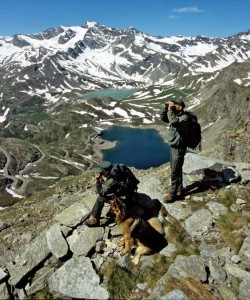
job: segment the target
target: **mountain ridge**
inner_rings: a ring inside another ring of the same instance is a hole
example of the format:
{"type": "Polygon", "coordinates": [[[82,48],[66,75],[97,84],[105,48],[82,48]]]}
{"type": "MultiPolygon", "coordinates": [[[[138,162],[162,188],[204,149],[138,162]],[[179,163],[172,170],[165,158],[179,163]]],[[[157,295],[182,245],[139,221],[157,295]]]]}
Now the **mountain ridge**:
{"type": "MultiPolygon", "coordinates": [[[[226,38],[208,38],[203,36],[189,37],[154,37],[132,28],[121,30],[89,21],[85,26],[59,27],[48,29],[44,32],[31,35],[16,35],[12,37],[0,38],[0,128],[1,146],[8,152],[13,153],[11,171],[16,177],[24,166],[23,155],[28,158],[34,157],[29,151],[37,146],[45,153],[46,159],[29,174],[39,174],[44,177],[45,170],[48,177],[61,177],[78,174],[77,164],[83,164],[85,168],[93,167],[96,162],[94,155],[95,137],[102,129],[113,124],[132,126],[163,126],[159,119],[159,111],[166,101],[178,97],[184,100],[187,108],[195,111],[202,125],[203,130],[203,151],[227,159],[227,155],[236,161],[248,161],[250,145],[247,137],[250,131],[248,118],[249,112],[249,89],[250,35],[249,31],[226,38]],[[98,97],[89,100],[84,98],[89,92],[107,88],[137,88],[134,94],[121,101],[116,101],[110,97],[98,97]],[[71,158],[66,167],[65,158],[71,158]]],[[[6,156],[0,151],[0,163],[4,170],[6,156]]],[[[33,183],[28,190],[35,190],[33,183]]],[[[32,163],[29,158],[25,163],[32,163]]]]}

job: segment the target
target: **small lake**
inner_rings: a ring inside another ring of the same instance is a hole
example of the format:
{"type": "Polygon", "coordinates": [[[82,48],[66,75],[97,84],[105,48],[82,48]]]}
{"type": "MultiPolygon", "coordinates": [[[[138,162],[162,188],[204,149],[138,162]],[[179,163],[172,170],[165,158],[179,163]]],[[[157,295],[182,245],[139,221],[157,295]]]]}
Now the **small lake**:
{"type": "Polygon", "coordinates": [[[169,145],[165,143],[163,139],[159,134],[157,130],[153,129],[141,129],[118,126],[112,126],[107,129],[103,131],[102,139],[110,141],[117,141],[116,146],[110,149],[106,149],[102,151],[103,155],[103,160],[108,160],[114,163],[122,163],[130,167],[134,167],[138,169],[147,169],[151,167],[156,167],[170,161],[169,145]]]}
{"type": "Polygon", "coordinates": [[[137,88],[127,89],[124,88],[120,89],[108,88],[106,89],[105,89],[89,93],[85,95],[84,94],[84,99],[88,99],[86,100],[96,97],[111,97],[116,100],[121,100],[130,96],[134,93],[136,92],[137,88]]]}

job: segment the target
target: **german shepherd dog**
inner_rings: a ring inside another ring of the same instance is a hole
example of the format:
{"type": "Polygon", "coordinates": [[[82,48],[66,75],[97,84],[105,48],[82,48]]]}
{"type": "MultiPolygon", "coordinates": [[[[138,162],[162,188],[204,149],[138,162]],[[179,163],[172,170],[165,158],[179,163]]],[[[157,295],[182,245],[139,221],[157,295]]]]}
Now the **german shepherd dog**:
{"type": "Polygon", "coordinates": [[[141,256],[160,251],[167,245],[167,241],[164,236],[164,230],[158,218],[154,217],[147,221],[141,218],[136,217],[131,214],[130,209],[126,204],[117,198],[115,198],[110,202],[110,207],[109,214],[115,216],[115,221],[119,226],[119,228],[123,236],[123,241],[117,245],[123,246],[122,252],[123,254],[130,253],[133,248],[136,248],[133,263],[138,264],[141,256]]]}

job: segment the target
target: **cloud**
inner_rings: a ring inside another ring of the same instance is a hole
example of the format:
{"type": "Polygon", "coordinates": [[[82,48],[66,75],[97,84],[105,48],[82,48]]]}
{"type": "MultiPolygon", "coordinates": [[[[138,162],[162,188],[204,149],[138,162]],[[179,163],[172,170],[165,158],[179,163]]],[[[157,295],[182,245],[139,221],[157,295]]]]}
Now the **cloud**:
{"type": "Polygon", "coordinates": [[[174,12],[177,13],[198,13],[203,12],[203,11],[194,6],[195,7],[185,7],[171,10],[174,12]]]}
{"type": "Polygon", "coordinates": [[[174,15],[170,15],[169,18],[170,20],[178,18],[174,15]]]}

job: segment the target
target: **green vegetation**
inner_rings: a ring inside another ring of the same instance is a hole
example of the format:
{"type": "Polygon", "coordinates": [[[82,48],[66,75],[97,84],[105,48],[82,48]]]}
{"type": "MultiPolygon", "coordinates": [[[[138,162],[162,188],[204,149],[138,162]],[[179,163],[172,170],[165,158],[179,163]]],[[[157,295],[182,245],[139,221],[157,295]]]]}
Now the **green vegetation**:
{"type": "Polygon", "coordinates": [[[228,208],[230,208],[231,205],[235,203],[236,199],[236,197],[232,191],[230,190],[221,190],[218,194],[218,199],[220,203],[225,205],[228,208]]]}
{"type": "Polygon", "coordinates": [[[137,284],[143,282],[147,282],[147,287],[152,288],[156,285],[157,281],[166,273],[169,267],[173,260],[167,258],[157,253],[152,255],[155,262],[151,267],[143,268],[143,272],[141,272],[141,267],[135,266],[129,257],[128,263],[128,267],[126,269],[120,267],[113,262],[109,266],[105,273],[108,279],[108,289],[110,293],[110,300],[138,299],[142,299],[147,296],[145,291],[137,292],[135,297],[133,294],[137,284]]]}
{"type": "MultiPolygon", "coordinates": [[[[133,272],[122,268],[116,265],[115,262],[112,262],[109,267],[107,271],[106,275],[108,278],[108,289],[110,293],[110,299],[113,300],[120,300],[129,299],[131,292],[135,287],[137,282],[138,282],[138,275],[140,274],[133,274],[133,272]]],[[[132,269],[133,267],[131,261],[130,262],[130,268],[132,269]]]]}
{"type": "Polygon", "coordinates": [[[37,123],[41,121],[43,121],[50,120],[51,118],[49,114],[48,116],[48,114],[44,112],[39,112],[41,113],[34,113],[28,114],[24,116],[23,117],[23,122],[30,123],[37,123]]]}
{"type": "Polygon", "coordinates": [[[175,244],[176,248],[175,257],[178,255],[190,255],[199,254],[199,243],[197,243],[193,242],[191,238],[187,233],[185,230],[177,220],[173,218],[170,219],[172,220],[168,223],[167,228],[167,236],[168,242],[175,244]]]}
{"type": "MultiPolygon", "coordinates": [[[[229,210],[227,214],[221,216],[218,220],[215,225],[215,229],[219,230],[225,243],[229,245],[232,249],[238,252],[243,242],[245,236],[243,232],[239,230],[247,226],[250,220],[250,217],[242,214],[241,212],[231,212],[230,208],[236,201],[236,196],[232,190],[220,190],[217,195],[219,203],[225,205],[229,210]]],[[[248,193],[247,189],[245,192],[248,193]]]]}
{"type": "Polygon", "coordinates": [[[226,214],[222,216],[221,215],[218,221],[217,221],[215,225],[215,229],[219,230],[225,243],[226,244],[230,246],[237,254],[239,251],[245,237],[244,233],[241,231],[237,231],[242,228],[248,224],[250,220],[250,217],[243,216],[241,213],[234,213],[230,211],[226,214]]]}

